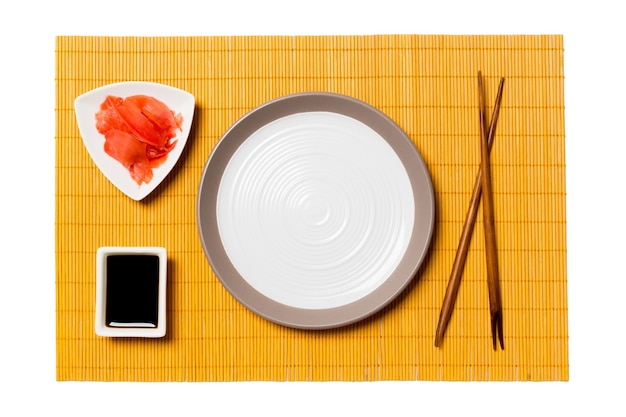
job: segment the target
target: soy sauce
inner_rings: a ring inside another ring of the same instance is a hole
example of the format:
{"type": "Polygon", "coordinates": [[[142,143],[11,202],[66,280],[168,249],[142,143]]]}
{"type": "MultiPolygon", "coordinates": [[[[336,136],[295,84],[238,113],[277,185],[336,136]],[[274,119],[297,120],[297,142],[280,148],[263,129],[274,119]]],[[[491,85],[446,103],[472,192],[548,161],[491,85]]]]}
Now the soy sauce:
{"type": "Polygon", "coordinates": [[[159,257],[155,255],[139,255],[108,255],[106,261],[106,325],[112,327],[157,327],[158,323],[159,264],[159,257]]]}

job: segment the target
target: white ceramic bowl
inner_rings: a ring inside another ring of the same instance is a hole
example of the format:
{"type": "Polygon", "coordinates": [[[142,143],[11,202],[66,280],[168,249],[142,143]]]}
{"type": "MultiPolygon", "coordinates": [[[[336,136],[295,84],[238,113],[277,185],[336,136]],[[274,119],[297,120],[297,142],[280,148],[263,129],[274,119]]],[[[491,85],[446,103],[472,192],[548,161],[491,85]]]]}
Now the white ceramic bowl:
{"type": "Polygon", "coordinates": [[[95,331],[97,335],[109,337],[139,337],[156,338],[166,336],[167,253],[165,248],[159,247],[102,247],[97,250],[96,261],[96,296],[95,331]],[[146,259],[151,267],[137,271],[139,266],[145,265],[146,259]]]}
{"type": "Polygon", "coordinates": [[[157,83],[145,82],[122,82],[104,86],[90,91],[77,97],[75,101],[75,109],[79,130],[86,148],[95,164],[102,172],[118,189],[131,198],[138,201],[144,198],[157,188],[172,170],[182,154],[187,142],[194,114],[195,100],[193,95],[185,91],[169,86],[157,83]],[[178,141],[175,146],[169,153],[167,159],[161,166],[153,169],[153,177],[150,183],[138,185],[131,177],[127,169],[104,151],[104,137],[96,128],[96,121],[95,116],[106,97],[110,95],[124,98],[139,94],[151,96],[163,102],[176,113],[180,113],[183,118],[182,129],[174,139],[178,141]]]}

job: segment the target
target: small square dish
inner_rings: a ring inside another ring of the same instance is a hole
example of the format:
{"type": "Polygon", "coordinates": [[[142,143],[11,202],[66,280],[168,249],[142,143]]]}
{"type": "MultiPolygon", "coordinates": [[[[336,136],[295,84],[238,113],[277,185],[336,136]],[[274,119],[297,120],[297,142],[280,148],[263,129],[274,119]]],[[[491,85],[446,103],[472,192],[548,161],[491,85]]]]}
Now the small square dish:
{"type": "Polygon", "coordinates": [[[111,247],[99,247],[96,256],[96,294],[95,331],[97,335],[108,337],[136,337],[157,338],[165,336],[166,332],[167,253],[165,248],[157,247],[111,247]]]}
{"type": "Polygon", "coordinates": [[[148,82],[121,82],[103,86],[83,94],[76,98],[74,103],[78,127],[86,149],[96,165],[109,181],[130,198],[137,201],[141,200],[150,194],[170,173],[182,154],[188,140],[195,108],[195,99],[193,95],[185,91],[163,84],[148,82]]]}

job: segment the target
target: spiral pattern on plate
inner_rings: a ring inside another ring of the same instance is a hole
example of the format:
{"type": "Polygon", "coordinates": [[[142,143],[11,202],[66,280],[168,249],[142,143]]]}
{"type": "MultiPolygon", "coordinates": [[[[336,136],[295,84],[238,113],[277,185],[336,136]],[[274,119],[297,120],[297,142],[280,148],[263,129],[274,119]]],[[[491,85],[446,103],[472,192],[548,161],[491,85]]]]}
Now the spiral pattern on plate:
{"type": "Polygon", "coordinates": [[[294,307],[310,309],[327,309],[351,303],[374,291],[391,275],[400,262],[409,244],[415,213],[413,193],[408,175],[401,161],[388,143],[376,132],[360,121],[333,112],[307,112],[294,114],[275,120],[256,131],[239,147],[228,163],[220,183],[217,202],[217,223],[224,248],[232,263],[244,279],[259,292],[276,301],[294,307]]]}

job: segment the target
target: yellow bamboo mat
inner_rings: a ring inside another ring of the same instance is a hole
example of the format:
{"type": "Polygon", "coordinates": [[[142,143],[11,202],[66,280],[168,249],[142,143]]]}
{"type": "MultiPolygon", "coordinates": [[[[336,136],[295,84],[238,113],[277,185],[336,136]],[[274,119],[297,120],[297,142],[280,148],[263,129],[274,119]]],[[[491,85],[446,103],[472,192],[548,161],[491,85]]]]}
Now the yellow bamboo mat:
{"type": "Polygon", "coordinates": [[[563,38],[559,36],[457,36],[382,35],[376,36],[262,37],[58,37],[56,47],[56,270],[57,380],[150,381],[334,380],[349,381],[396,380],[568,380],[563,38]],[[197,190],[203,167],[220,136],[242,115],[264,102],[286,94],[306,91],[329,91],[356,97],[382,110],[407,132],[425,159],[432,177],[436,198],[436,227],[429,259],[411,285],[392,305],[363,322],[330,331],[304,331],[281,327],[256,316],[237,302],[219,283],[203,253],[196,226],[195,209],[197,190]],[[189,142],[181,159],[166,181],[146,199],[138,203],[123,195],[100,173],[84,148],[78,129],[72,102],[78,95],[105,84],[131,80],[159,82],[186,90],[196,97],[196,113],[189,142]],[[94,331],[96,249],[109,245],[164,246],[169,254],[168,335],[162,339],[116,339],[97,337],[94,331]],[[476,74],[483,70],[489,116],[500,76],[506,77],[502,107],[492,155],[492,168],[504,317],[505,351],[492,351],[481,212],[477,222],[455,310],[442,348],[433,345],[437,321],[480,158],[476,74]]]}

